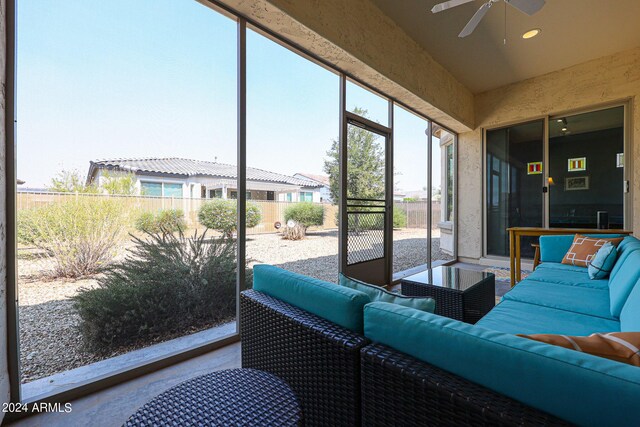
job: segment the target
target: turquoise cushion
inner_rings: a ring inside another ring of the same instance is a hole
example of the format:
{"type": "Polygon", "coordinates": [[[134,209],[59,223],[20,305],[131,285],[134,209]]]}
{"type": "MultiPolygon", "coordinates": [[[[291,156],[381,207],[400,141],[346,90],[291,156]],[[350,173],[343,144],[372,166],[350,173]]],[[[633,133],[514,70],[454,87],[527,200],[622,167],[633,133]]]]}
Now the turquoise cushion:
{"type": "MultiPolygon", "coordinates": [[[[575,234],[570,235],[560,235],[540,236],[539,240],[540,248],[540,258],[541,262],[555,262],[560,263],[571,246],[573,242],[575,234]]],[[[625,237],[624,235],[614,234],[585,234],[585,236],[597,238],[610,238],[625,237]]]]}
{"type": "Polygon", "coordinates": [[[540,236],[539,240],[540,248],[540,261],[544,263],[547,262],[555,262],[560,263],[573,243],[574,235],[553,235],[551,236],[540,236]]]}
{"type": "Polygon", "coordinates": [[[628,245],[633,244],[640,244],[640,240],[633,236],[626,236],[619,244],[617,248],[618,252],[622,252],[626,249],[628,245]]]}
{"type": "Polygon", "coordinates": [[[634,286],[621,311],[620,318],[621,332],[640,332],[640,280],[634,285],[634,286]]]}
{"type": "MultiPolygon", "coordinates": [[[[635,241],[629,241],[621,248],[619,244],[617,251],[618,255],[617,260],[610,274],[610,280],[614,278],[617,274],[624,264],[627,258],[634,252],[640,250],[640,242],[635,241]]],[[[624,239],[621,245],[625,243],[624,239]]]]}
{"type": "Polygon", "coordinates": [[[384,302],[397,304],[423,311],[433,313],[435,309],[435,300],[429,297],[406,297],[391,293],[381,287],[363,282],[346,276],[340,273],[339,284],[346,287],[360,291],[367,294],[372,302],[384,302]]]}
{"type": "Polygon", "coordinates": [[[550,269],[568,271],[573,271],[582,273],[586,273],[587,269],[584,267],[554,262],[546,262],[542,264],[539,264],[535,271],[539,269],[550,269]]]}
{"type": "Polygon", "coordinates": [[[312,313],[355,332],[362,333],[363,329],[363,306],[371,301],[369,297],[364,293],[328,282],[291,272],[269,265],[255,265],[253,271],[253,289],[262,292],[312,313]]]}
{"type": "Polygon", "coordinates": [[[623,306],[633,287],[640,277],[640,251],[636,250],[629,253],[625,258],[619,268],[615,273],[611,273],[609,282],[610,300],[610,311],[612,316],[619,317],[623,306]]]}
{"type": "Polygon", "coordinates": [[[588,266],[588,274],[591,279],[603,279],[608,277],[614,266],[617,258],[617,250],[615,246],[609,242],[607,242],[600,248],[588,266]]]}
{"type": "Polygon", "coordinates": [[[591,334],[597,332],[620,332],[620,321],[582,314],[548,307],[510,300],[503,300],[476,324],[485,328],[512,334],[532,334],[541,333],[574,335],[578,336],[591,334]]]}
{"type": "Polygon", "coordinates": [[[636,425],[638,401],[640,394],[640,368],[583,353],[498,332],[428,313],[387,303],[370,303],[365,308],[365,336],[374,341],[393,348],[538,409],[579,425],[591,426],[614,425],[636,425]]]}
{"type": "Polygon", "coordinates": [[[599,289],[587,287],[573,286],[569,286],[545,282],[538,282],[528,278],[521,282],[503,296],[504,300],[518,301],[583,314],[611,319],[608,289],[599,289]]]}
{"type": "Polygon", "coordinates": [[[607,279],[594,280],[589,278],[588,272],[587,268],[555,263],[545,263],[539,265],[534,272],[527,276],[526,280],[533,280],[571,286],[577,286],[600,289],[604,289],[608,291],[609,288],[607,279]]]}

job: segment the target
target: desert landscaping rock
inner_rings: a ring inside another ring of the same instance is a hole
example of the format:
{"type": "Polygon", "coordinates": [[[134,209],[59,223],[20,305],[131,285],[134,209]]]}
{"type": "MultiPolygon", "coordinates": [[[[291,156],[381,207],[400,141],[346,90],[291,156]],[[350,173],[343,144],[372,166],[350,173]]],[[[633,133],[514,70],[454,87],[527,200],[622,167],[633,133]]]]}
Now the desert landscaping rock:
{"type": "MultiPolygon", "coordinates": [[[[23,383],[82,366],[127,352],[135,348],[127,348],[105,355],[97,355],[84,350],[78,330],[80,319],[70,298],[83,288],[92,288],[97,286],[96,278],[73,280],[43,278],[51,267],[51,260],[28,256],[20,256],[18,260],[19,282],[19,308],[20,354],[23,383]]],[[[306,239],[297,241],[284,240],[277,234],[249,235],[246,246],[249,264],[268,263],[296,272],[332,282],[337,282],[338,260],[338,232],[332,231],[310,231],[306,239]]],[[[425,264],[427,251],[426,230],[407,229],[394,231],[394,270],[398,271],[425,264]]],[[[439,248],[439,239],[433,238],[432,249],[435,259],[445,259],[439,248]]],[[[198,331],[194,330],[184,334],[198,331]]]]}

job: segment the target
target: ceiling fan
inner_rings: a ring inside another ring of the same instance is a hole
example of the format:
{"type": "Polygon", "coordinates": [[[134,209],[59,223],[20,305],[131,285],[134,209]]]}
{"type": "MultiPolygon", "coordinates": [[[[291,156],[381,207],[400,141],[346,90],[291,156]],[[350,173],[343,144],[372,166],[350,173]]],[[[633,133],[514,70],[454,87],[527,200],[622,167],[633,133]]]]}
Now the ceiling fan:
{"type": "MultiPolygon", "coordinates": [[[[480,7],[460,33],[458,37],[462,38],[471,34],[494,3],[496,3],[501,0],[489,0],[480,7]]],[[[545,0],[503,0],[504,2],[517,9],[529,15],[532,15],[539,11],[545,4],[545,0]]],[[[431,9],[432,13],[436,13],[474,1],[475,0],[450,0],[445,2],[437,4],[431,9]]]]}

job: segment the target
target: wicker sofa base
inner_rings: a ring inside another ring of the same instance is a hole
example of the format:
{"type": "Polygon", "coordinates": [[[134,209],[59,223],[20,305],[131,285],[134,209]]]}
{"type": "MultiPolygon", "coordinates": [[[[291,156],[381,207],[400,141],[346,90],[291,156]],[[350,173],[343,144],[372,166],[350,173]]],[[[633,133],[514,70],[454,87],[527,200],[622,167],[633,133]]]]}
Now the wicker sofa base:
{"type": "Polygon", "coordinates": [[[369,426],[543,426],[564,426],[571,425],[559,419],[445,371],[385,346],[373,344],[362,349],[361,356],[362,414],[362,425],[369,426]]]}
{"type": "Polygon", "coordinates": [[[284,380],[294,391],[300,403],[306,425],[347,426],[351,427],[361,425],[360,366],[360,350],[369,343],[367,339],[340,326],[263,293],[250,290],[242,292],[240,302],[241,308],[242,366],[270,372],[284,380]]]}

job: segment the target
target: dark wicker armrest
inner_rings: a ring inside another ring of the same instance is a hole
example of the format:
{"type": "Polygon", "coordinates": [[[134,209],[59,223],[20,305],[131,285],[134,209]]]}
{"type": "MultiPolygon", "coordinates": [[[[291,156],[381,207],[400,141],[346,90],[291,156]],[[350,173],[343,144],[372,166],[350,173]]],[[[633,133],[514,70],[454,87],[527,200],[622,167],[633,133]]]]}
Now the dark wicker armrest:
{"type": "Polygon", "coordinates": [[[570,425],[564,421],[443,370],[385,346],[377,344],[372,344],[362,349],[362,412],[363,426],[501,426],[570,425]]]}
{"type": "Polygon", "coordinates": [[[360,425],[360,349],[370,342],[362,336],[308,312],[260,292],[249,290],[241,293],[240,304],[242,346],[242,366],[271,372],[285,381],[292,387],[301,404],[306,425],[342,425],[349,426],[360,425]]]}

